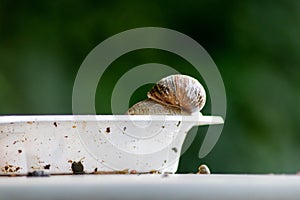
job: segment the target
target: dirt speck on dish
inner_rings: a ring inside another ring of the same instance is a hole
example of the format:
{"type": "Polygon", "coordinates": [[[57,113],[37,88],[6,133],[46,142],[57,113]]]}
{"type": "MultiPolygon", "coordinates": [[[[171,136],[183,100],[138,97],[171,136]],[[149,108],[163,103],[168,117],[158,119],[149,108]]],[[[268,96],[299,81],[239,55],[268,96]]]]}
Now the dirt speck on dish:
{"type": "Polygon", "coordinates": [[[1,167],[1,171],[4,173],[13,173],[17,172],[22,169],[21,167],[12,165],[7,165],[3,167],[1,167]]]}
{"type": "Polygon", "coordinates": [[[175,147],[173,147],[172,150],[173,151],[176,153],[178,152],[177,148],[175,147]]]}
{"type": "Polygon", "coordinates": [[[45,171],[46,170],[50,170],[51,165],[49,164],[48,164],[44,166],[45,171]]]}

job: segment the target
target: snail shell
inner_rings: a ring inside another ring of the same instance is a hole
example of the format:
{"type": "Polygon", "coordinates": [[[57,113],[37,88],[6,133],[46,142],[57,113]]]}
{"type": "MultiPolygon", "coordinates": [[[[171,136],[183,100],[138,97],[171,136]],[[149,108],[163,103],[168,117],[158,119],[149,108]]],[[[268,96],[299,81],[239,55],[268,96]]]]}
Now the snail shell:
{"type": "Polygon", "coordinates": [[[204,89],[202,85],[195,79],[189,76],[183,75],[172,75],[162,79],[158,82],[156,84],[147,94],[148,98],[152,99],[162,104],[179,108],[189,113],[199,112],[205,104],[206,100],[206,94],[204,89]]]}
{"type": "Polygon", "coordinates": [[[199,166],[197,174],[211,174],[210,170],[207,165],[203,164],[199,166]]]}
{"type": "Polygon", "coordinates": [[[198,113],[203,107],[206,101],[206,94],[204,89],[202,85],[195,79],[189,76],[183,75],[172,75],[162,79],[156,83],[151,90],[147,93],[148,99],[140,102],[136,104],[129,109],[126,114],[135,115],[135,114],[154,115],[164,114],[167,115],[189,115],[194,113],[198,113]]]}

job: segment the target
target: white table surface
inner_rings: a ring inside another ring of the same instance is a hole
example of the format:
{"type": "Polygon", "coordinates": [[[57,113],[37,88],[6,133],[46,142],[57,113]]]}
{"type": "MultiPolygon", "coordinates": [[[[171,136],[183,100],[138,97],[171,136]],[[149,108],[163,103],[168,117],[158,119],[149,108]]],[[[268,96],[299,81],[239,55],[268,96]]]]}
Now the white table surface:
{"type": "Polygon", "coordinates": [[[172,174],[165,177],[159,174],[149,174],[145,175],[73,175],[42,177],[0,177],[0,200],[13,199],[35,200],[36,199],[96,199],[300,199],[300,176],[292,175],[207,175],[185,174],[187,175],[172,174]]]}

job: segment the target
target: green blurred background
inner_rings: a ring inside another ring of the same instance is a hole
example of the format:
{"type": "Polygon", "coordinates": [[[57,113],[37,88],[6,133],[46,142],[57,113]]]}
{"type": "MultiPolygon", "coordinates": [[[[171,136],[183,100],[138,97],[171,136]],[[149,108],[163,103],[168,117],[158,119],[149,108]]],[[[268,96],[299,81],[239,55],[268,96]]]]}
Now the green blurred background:
{"type": "MultiPolygon", "coordinates": [[[[179,31],[193,38],[207,50],[217,65],[223,78],[227,94],[227,117],[223,132],[217,144],[207,157],[198,159],[198,151],[204,137],[205,127],[200,128],[192,145],[182,157],[179,168],[182,173],[195,172],[200,163],[207,163],[213,173],[295,173],[300,170],[300,111],[298,107],[300,100],[300,1],[296,0],[281,1],[233,0],[225,1],[217,0],[185,1],[181,2],[169,1],[111,1],[106,3],[99,1],[29,1],[1,0],[0,8],[0,114],[72,114],[72,90],[77,71],[86,56],[94,47],[107,38],[122,31],[139,27],[153,26],[169,28],[179,31]]],[[[118,58],[108,69],[98,88],[96,98],[98,114],[110,114],[110,95],[115,83],[121,75],[134,66],[150,62],[157,62],[171,66],[183,73],[192,75],[193,71],[187,62],[177,56],[167,52],[149,49],[131,52],[118,58]]],[[[152,85],[146,85],[135,92],[130,101],[132,104],[147,97],[145,93],[152,85]]],[[[207,107],[204,114],[209,114],[207,107]]]]}

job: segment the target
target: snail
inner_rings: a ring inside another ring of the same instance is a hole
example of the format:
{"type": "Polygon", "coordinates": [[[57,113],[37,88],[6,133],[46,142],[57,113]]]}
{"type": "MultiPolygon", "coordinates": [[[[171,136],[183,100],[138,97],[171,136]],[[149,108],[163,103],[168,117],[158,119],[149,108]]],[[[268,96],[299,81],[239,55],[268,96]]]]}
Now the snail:
{"type": "Polygon", "coordinates": [[[198,174],[211,174],[210,170],[207,165],[203,164],[199,166],[198,169],[197,175],[198,174]]]}
{"type": "Polygon", "coordinates": [[[186,75],[179,75],[171,75],[164,78],[157,82],[147,94],[148,99],[142,101],[137,103],[130,108],[126,113],[130,115],[140,115],[142,114],[147,115],[191,115],[198,112],[204,107],[206,100],[206,93],[202,85],[196,79],[186,75]]]}

